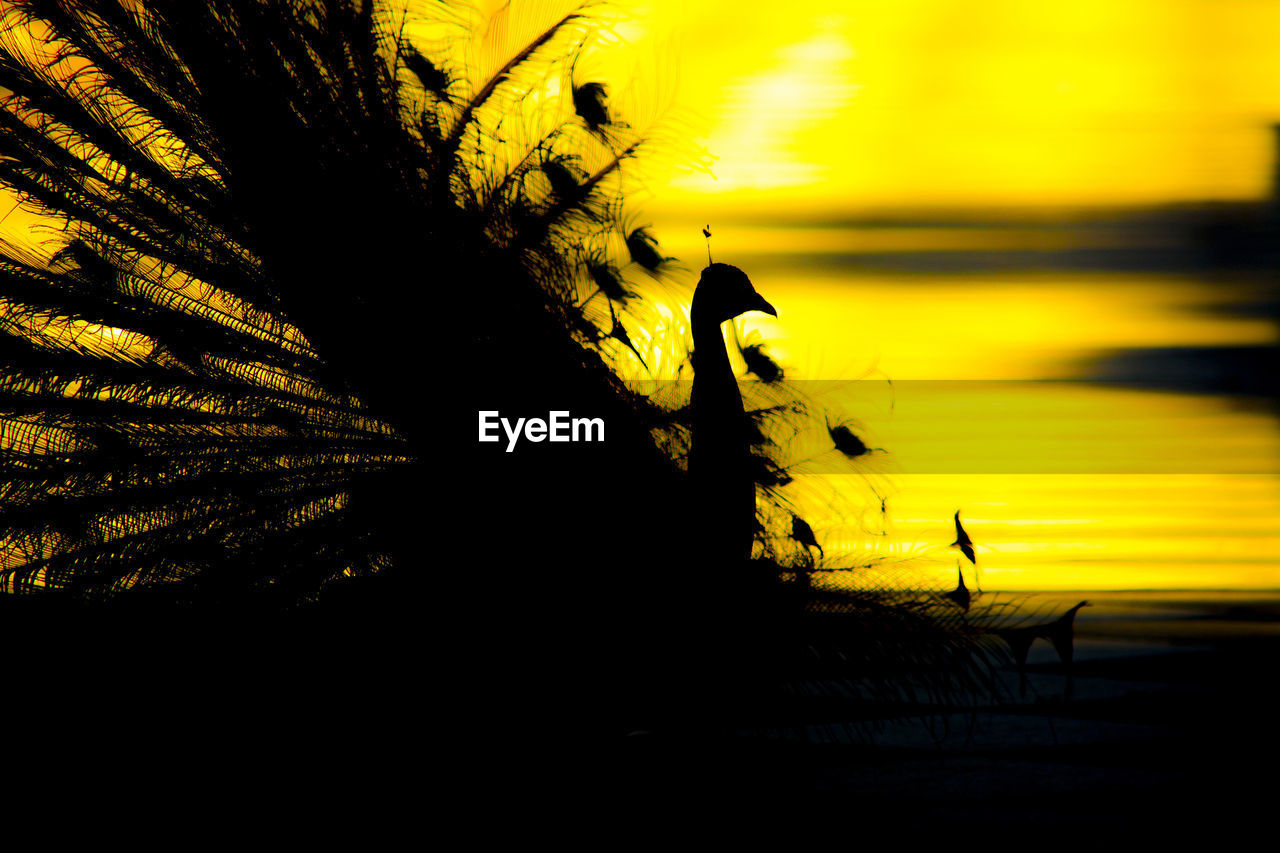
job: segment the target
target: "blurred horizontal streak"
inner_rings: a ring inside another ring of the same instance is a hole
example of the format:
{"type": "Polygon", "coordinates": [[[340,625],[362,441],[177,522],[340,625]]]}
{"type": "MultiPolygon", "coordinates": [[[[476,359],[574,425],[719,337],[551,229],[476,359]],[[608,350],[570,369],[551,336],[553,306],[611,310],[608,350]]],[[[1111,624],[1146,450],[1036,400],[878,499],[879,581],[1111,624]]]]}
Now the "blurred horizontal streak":
{"type": "Polygon", "coordinates": [[[1076,274],[1081,271],[1222,276],[1224,269],[1265,274],[1276,262],[1276,222],[1264,204],[1221,204],[1122,209],[1040,209],[946,212],[903,209],[852,216],[838,209],[816,208],[805,213],[768,216],[745,214],[714,217],[710,211],[696,222],[678,214],[659,218],[667,246],[680,257],[695,258],[704,253],[700,224],[709,217],[715,227],[713,246],[718,258],[757,269],[763,266],[792,274],[887,273],[905,274],[1044,273],[1076,274]]]}
{"type": "Polygon", "coordinates": [[[899,276],[919,275],[923,276],[1024,273],[1113,271],[1119,273],[1179,273],[1203,267],[1206,262],[1195,250],[1153,243],[1149,246],[1082,246],[1058,249],[955,248],[930,251],[865,249],[857,251],[797,252],[786,251],[760,252],[745,250],[733,256],[735,263],[754,269],[803,270],[819,273],[870,273],[899,276]]]}
{"type": "MultiPolygon", "coordinates": [[[[1275,412],[1261,407],[1251,410],[1228,398],[1141,391],[1081,382],[902,381],[893,384],[894,410],[864,406],[866,430],[891,450],[887,457],[894,469],[903,473],[1087,473],[1091,474],[1222,473],[1260,474],[1280,472],[1280,432],[1275,412]]],[[[870,391],[883,383],[867,383],[870,391]]]]}
{"type": "Polygon", "coordinates": [[[1103,227],[1080,229],[1063,227],[962,225],[942,226],[871,226],[746,225],[730,224],[716,232],[716,248],[725,253],[840,254],[973,251],[1058,251],[1075,249],[1168,248],[1179,244],[1171,235],[1153,234],[1132,235],[1116,229],[1103,227]]]}
{"type": "MultiPolygon", "coordinates": [[[[928,577],[941,588],[953,584],[959,554],[945,545],[954,537],[949,514],[962,507],[966,526],[977,544],[978,582],[986,590],[1109,589],[1280,589],[1280,482],[1272,475],[1208,474],[1119,474],[1104,476],[1072,474],[906,474],[894,477],[887,516],[881,518],[877,507],[868,507],[858,525],[819,517],[813,525],[835,563],[856,564],[890,553],[911,553],[928,577]]],[[[963,566],[971,587],[976,579],[967,561],[963,566]]]]}
{"type": "MultiPolygon", "coordinates": [[[[817,379],[857,376],[874,367],[891,379],[1001,379],[1092,378],[1091,360],[1115,350],[1158,347],[1275,345],[1280,338],[1274,320],[1235,308],[1264,305],[1268,297],[1264,282],[1240,277],[1197,278],[1182,272],[1161,274],[1100,271],[1087,273],[990,271],[968,275],[926,273],[888,276],[858,263],[841,269],[819,270],[797,266],[750,266],[753,280],[778,308],[777,333],[765,333],[774,354],[797,374],[817,379]],[[821,355],[806,357],[807,350],[821,346],[821,355]]],[[[896,255],[901,258],[927,258],[919,253],[896,255]]]]}
{"type": "MultiPolygon", "coordinates": [[[[1261,400],[1131,389],[1122,385],[1075,381],[935,380],[798,380],[792,383],[802,398],[826,417],[794,434],[768,436],[783,444],[792,474],[849,474],[847,455],[838,450],[829,429],[845,424],[866,446],[853,473],[914,474],[1280,474],[1280,425],[1275,410],[1261,400]]],[[[747,408],[769,408],[768,384],[743,381],[741,385],[747,408]]],[[[683,396],[674,383],[638,384],[643,390],[665,396],[683,396]]]]}

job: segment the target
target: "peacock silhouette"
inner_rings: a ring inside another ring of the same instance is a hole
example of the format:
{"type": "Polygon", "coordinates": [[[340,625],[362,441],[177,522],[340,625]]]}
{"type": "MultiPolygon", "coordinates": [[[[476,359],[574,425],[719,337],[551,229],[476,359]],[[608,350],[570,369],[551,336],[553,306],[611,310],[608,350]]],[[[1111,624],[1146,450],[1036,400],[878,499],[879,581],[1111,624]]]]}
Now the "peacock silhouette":
{"type": "MultiPolygon", "coordinates": [[[[629,206],[646,164],[703,157],[661,97],[620,119],[606,82],[584,78],[592,55],[610,45],[610,18],[588,4],[505,5],[490,17],[460,5],[344,0],[12,0],[0,8],[0,181],[33,225],[0,244],[0,600],[9,615],[24,603],[71,609],[78,626],[99,612],[255,615],[263,626],[320,624],[298,651],[330,705],[332,683],[359,683],[347,706],[402,684],[421,648],[461,662],[453,694],[477,697],[476,728],[507,731],[513,704],[541,742],[744,717],[790,727],[805,697],[779,699],[780,667],[810,683],[863,678],[864,693],[897,702],[921,684],[934,700],[986,687],[992,637],[932,597],[814,588],[811,548],[823,546],[789,501],[778,433],[810,408],[756,344],[749,367],[762,381],[745,408],[720,325],[748,310],[776,314],[739,268],[717,262],[705,268],[686,314],[681,269],[629,206]],[[604,421],[608,438],[597,444],[530,443],[513,453],[475,440],[477,411],[519,418],[559,410],[604,421]],[[666,402],[623,377],[677,378],[696,352],[692,401],[666,402]]],[[[267,657],[236,628],[240,663],[267,657]]],[[[229,631],[211,642],[224,655],[229,631]]]]}
{"type": "Polygon", "coordinates": [[[692,391],[694,421],[688,468],[701,512],[695,517],[703,528],[701,536],[712,546],[707,559],[725,566],[749,560],[754,534],[756,496],[755,484],[748,458],[750,449],[746,415],[721,331],[721,324],[751,310],[777,316],[776,310],[756,292],[746,273],[734,266],[713,263],[703,271],[691,305],[691,323],[695,352],[699,355],[692,391]]]}

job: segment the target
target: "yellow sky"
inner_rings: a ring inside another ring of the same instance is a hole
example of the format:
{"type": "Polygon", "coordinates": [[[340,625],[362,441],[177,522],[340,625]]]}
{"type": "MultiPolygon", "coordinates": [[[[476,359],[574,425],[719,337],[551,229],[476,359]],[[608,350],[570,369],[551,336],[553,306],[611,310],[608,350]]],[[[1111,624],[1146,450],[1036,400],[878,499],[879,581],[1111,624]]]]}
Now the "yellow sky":
{"type": "Polygon", "coordinates": [[[637,5],[624,35],[665,47],[680,70],[680,102],[698,113],[716,163],[714,176],[680,177],[659,192],[659,204],[796,205],[846,208],[933,205],[1118,204],[1258,197],[1268,187],[1272,154],[1269,125],[1280,118],[1280,4],[1269,0],[1078,0],[1069,4],[1021,0],[796,0],[786,3],[733,0],[655,0],[637,5]]]}
{"type": "MultiPolygon", "coordinates": [[[[779,306],[780,317],[752,320],[792,378],[955,379],[1077,376],[1083,359],[1112,348],[1275,343],[1274,323],[1211,310],[1225,292],[1187,277],[1095,273],[1091,276],[981,273],[967,279],[887,276],[853,266],[806,267],[798,258],[822,258],[824,252],[1053,249],[1068,240],[1093,249],[1134,235],[1049,228],[980,232],[933,229],[753,228],[730,223],[734,213],[826,217],[880,208],[1126,205],[1263,197],[1273,170],[1272,125],[1280,118],[1280,3],[1273,0],[878,0],[733,0],[650,0],[623,33],[640,42],[675,45],[668,55],[680,69],[679,102],[699,116],[716,174],[676,177],[647,203],[667,249],[696,265],[703,253],[699,222],[725,223],[714,238],[718,261],[750,260],[755,284],[779,306]],[[787,263],[764,264],[770,251],[789,251],[787,263]]],[[[955,583],[950,516],[961,508],[980,548],[984,585],[994,589],[1273,587],[1280,581],[1277,494],[1275,418],[1223,402],[1136,391],[1047,387],[1020,400],[1056,413],[1064,394],[1084,394],[1090,427],[1069,419],[1060,426],[1080,430],[1051,453],[1028,423],[974,424],[963,414],[983,401],[912,415],[907,399],[883,419],[854,400],[848,409],[873,445],[888,448],[866,463],[878,494],[860,476],[807,477],[798,505],[832,555],[913,555],[941,585],[955,583]],[[1113,466],[1078,475],[1051,471],[1081,458],[1149,466],[1125,474],[1113,466]],[[983,454],[991,455],[991,473],[940,473],[953,456],[981,471],[983,454]]]]}

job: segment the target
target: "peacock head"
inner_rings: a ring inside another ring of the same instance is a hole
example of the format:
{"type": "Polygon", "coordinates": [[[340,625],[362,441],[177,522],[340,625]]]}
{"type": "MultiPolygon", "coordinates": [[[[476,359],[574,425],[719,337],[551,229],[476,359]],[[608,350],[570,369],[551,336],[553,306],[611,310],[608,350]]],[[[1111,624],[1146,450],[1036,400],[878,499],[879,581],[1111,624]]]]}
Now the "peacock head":
{"type": "Polygon", "coordinates": [[[701,320],[712,321],[717,325],[749,311],[760,311],[776,317],[777,310],[757,293],[747,275],[737,267],[722,263],[712,263],[703,270],[693,298],[692,313],[701,320]]]}

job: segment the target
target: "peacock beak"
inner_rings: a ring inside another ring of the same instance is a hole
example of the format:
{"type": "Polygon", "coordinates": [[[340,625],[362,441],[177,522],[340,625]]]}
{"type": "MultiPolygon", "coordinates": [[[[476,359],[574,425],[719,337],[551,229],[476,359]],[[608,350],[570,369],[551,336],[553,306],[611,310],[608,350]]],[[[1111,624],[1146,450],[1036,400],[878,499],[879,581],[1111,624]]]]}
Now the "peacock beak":
{"type": "Polygon", "coordinates": [[[777,317],[777,311],[772,305],[757,294],[756,296],[757,302],[753,304],[749,310],[754,310],[763,312],[772,316],[777,317]]]}

